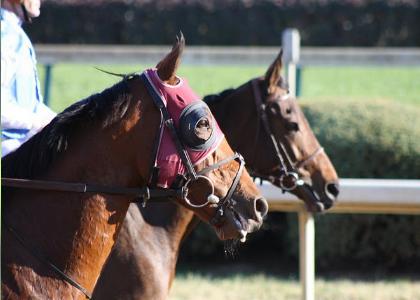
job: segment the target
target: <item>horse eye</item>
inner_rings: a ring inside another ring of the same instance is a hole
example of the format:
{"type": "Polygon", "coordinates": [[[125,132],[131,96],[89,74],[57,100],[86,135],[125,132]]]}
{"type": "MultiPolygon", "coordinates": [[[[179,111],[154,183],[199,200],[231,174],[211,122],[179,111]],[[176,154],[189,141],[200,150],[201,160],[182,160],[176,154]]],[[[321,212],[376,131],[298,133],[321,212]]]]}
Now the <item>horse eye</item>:
{"type": "Polygon", "coordinates": [[[272,102],[266,105],[266,111],[271,114],[274,115],[279,115],[281,113],[281,109],[279,103],[275,102],[272,102]]]}
{"type": "Polygon", "coordinates": [[[299,126],[298,123],[294,122],[287,122],[285,126],[288,131],[292,131],[295,132],[299,130],[299,126]]]}
{"type": "Polygon", "coordinates": [[[286,110],[287,115],[288,114],[291,114],[292,112],[292,110],[289,106],[286,110]]]}
{"type": "Polygon", "coordinates": [[[197,123],[196,127],[209,127],[210,124],[209,123],[208,119],[202,119],[197,123]]]}
{"type": "Polygon", "coordinates": [[[209,119],[205,118],[202,118],[197,122],[194,130],[195,134],[200,140],[207,141],[210,137],[212,132],[212,128],[211,128],[209,119]]]}
{"type": "Polygon", "coordinates": [[[179,120],[179,131],[180,137],[184,145],[195,150],[205,150],[212,146],[214,141],[214,126],[215,126],[213,117],[207,105],[202,101],[197,101],[185,107],[181,114],[179,120]]]}

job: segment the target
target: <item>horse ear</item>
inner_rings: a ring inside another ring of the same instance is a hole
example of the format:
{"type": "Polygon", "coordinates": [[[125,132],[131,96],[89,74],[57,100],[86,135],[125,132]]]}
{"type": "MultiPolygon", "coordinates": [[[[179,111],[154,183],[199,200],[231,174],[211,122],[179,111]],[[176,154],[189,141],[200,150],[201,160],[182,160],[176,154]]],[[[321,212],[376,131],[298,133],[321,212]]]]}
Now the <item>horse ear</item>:
{"type": "Polygon", "coordinates": [[[279,80],[281,79],[282,59],[283,50],[281,49],[278,55],[268,69],[265,75],[265,79],[267,86],[268,91],[267,89],[268,94],[274,93],[275,89],[275,88],[278,84],[279,80]]]}
{"type": "Polygon", "coordinates": [[[175,74],[179,65],[183,51],[185,47],[185,39],[181,31],[175,42],[170,53],[166,55],[166,57],[159,62],[156,67],[157,69],[157,73],[160,79],[169,83],[170,84],[177,84],[177,79],[175,74]]]}

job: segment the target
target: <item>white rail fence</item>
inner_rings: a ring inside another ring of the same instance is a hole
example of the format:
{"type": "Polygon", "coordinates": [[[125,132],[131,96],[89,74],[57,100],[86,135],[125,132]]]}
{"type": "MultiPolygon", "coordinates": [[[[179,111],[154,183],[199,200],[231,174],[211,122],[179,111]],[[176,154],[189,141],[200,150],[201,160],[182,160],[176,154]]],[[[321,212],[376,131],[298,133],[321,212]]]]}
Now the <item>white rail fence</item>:
{"type": "MultiPolygon", "coordinates": [[[[420,180],[390,180],[368,179],[340,179],[340,194],[337,203],[326,213],[360,213],[383,214],[420,214],[420,180]]],[[[311,300],[315,299],[315,290],[314,286],[315,278],[315,226],[313,215],[307,212],[303,203],[291,194],[283,194],[280,189],[269,184],[262,184],[261,189],[262,193],[269,203],[270,211],[276,211],[297,212],[299,217],[299,251],[300,273],[300,280],[302,287],[302,299],[307,300],[311,300]]]]}
{"type": "MultiPolygon", "coordinates": [[[[420,48],[346,48],[300,47],[300,39],[297,30],[292,30],[292,35],[287,35],[287,29],[283,38],[285,69],[291,93],[300,95],[301,84],[300,73],[303,67],[319,65],[326,66],[343,66],[347,65],[354,66],[397,66],[420,67],[420,48]]],[[[45,64],[46,72],[44,87],[44,98],[48,105],[49,99],[53,64],[66,63],[87,63],[91,65],[104,64],[130,64],[137,65],[142,64],[154,66],[157,62],[167,54],[172,46],[101,45],[35,45],[39,63],[45,64]]],[[[183,58],[183,64],[202,65],[261,65],[268,66],[279,53],[280,47],[224,47],[202,46],[187,46],[183,58]]]]}
{"type": "MultiPolygon", "coordinates": [[[[155,64],[170,51],[171,46],[167,45],[161,46],[108,45],[55,45],[36,45],[35,48],[39,62],[43,64],[70,63],[99,63],[110,64],[139,63],[155,64]]],[[[300,51],[300,59],[299,64],[304,66],[317,65],[340,65],[364,66],[369,65],[420,66],[420,48],[350,48],[318,47],[302,47],[300,51]]],[[[272,62],[279,52],[280,47],[228,47],[206,46],[186,46],[182,64],[209,65],[245,65],[253,64],[265,66],[272,62]]]]}

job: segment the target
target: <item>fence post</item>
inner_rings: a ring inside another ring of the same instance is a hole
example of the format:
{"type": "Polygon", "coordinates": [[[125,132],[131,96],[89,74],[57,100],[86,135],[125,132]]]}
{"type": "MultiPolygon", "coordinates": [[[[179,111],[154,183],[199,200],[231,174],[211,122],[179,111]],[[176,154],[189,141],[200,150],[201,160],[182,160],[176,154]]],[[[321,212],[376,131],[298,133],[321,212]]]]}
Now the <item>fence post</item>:
{"type": "Polygon", "coordinates": [[[299,259],[300,277],[300,281],[302,288],[302,300],[314,300],[315,288],[315,234],[314,219],[312,213],[305,211],[301,211],[298,213],[299,225],[299,259]]]}
{"type": "Polygon", "coordinates": [[[52,68],[52,64],[47,63],[46,65],[45,63],[45,70],[44,89],[44,97],[43,95],[44,103],[45,105],[50,106],[50,94],[51,84],[52,68]]]}
{"type": "Polygon", "coordinates": [[[300,65],[298,65],[296,71],[296,97],[300,97],[302,92],[301,87],[302,89],[302,66],[300,65]]]}
{"type": "Polygon", "coordinates": [[[298,29],[288,28],[283,31],[282,36],[283,60],[285,67],[286,78],[289,86],[289,90],[292,96],[296,96],[296,90],[297,86],[296,81],[296,67],[299,61],[300,57],[300,35],[298,29]]]}

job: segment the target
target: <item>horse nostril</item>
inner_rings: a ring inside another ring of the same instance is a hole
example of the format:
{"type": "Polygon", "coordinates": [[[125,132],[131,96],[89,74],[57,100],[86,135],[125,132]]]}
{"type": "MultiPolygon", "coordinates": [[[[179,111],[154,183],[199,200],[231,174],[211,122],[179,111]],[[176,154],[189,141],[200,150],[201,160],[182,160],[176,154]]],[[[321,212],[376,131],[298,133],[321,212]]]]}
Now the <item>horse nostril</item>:
{"type": "Polygon", "coordinates": [[[267,215],[268,211],[268,205],[267,201],[263,198],[258,198],[254,200],[254,205],[255,213],[257,216],[260,215],[262,219],[263,218],[267,215]]]}
{"type": "Polygon", "coordinates": [[[338,182],[331,182],[326,184],[326,193],[330,198],[334,198],[331,200],[334,200],[339,194],[339,186],[338,182]]]}

